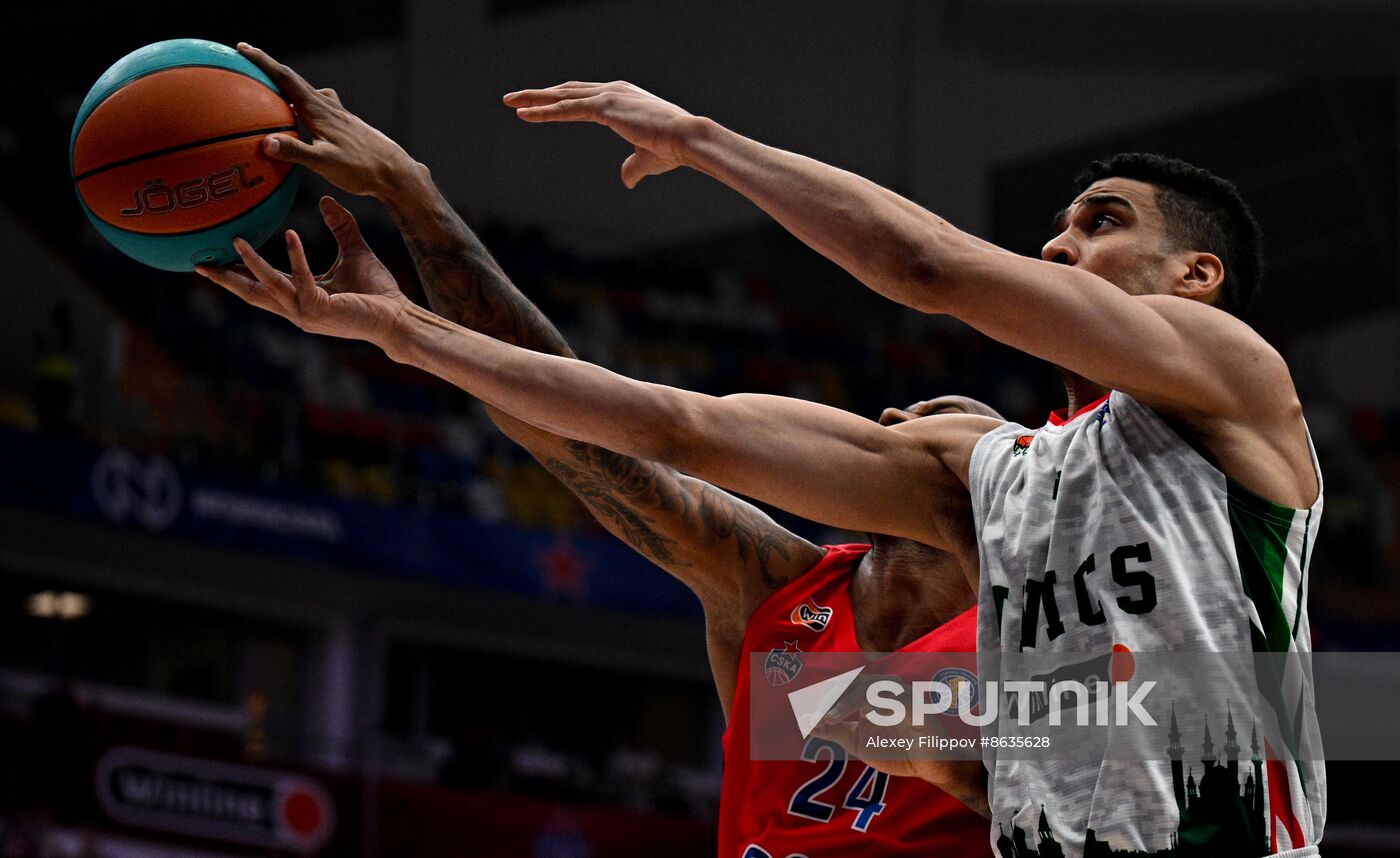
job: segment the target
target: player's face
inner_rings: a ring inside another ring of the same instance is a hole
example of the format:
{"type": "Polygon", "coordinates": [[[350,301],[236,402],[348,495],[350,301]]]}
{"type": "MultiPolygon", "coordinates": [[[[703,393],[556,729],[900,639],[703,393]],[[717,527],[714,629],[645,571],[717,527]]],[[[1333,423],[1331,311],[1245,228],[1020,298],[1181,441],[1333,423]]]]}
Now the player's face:
{"type": "Polygon", "coordinates": [[[1170,253],[1165,221],[1157,205],[1154,186],[1141,181],[1119,178],[1108,178],[1096,182],[1079,195],[1056,219],[1057,235],[1042,248],[1041,256],[1045,260],[1083,268],[1113,283],[1130,294],[1166,294],[1172,291],[1167,265],[1170,253]]]}

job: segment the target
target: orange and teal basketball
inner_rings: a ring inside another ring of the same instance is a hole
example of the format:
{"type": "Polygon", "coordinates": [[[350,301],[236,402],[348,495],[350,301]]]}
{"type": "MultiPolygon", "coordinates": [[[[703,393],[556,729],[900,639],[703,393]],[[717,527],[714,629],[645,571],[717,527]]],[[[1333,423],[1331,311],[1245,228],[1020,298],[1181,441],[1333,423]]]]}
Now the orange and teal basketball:
{"type": "Polygon", "coordinates": [[[292,204],[300,179],[300,169],[262,154],[259,143],[269,132],[295,132],[295,113],[271,80],[260,70],[230,47],[198,39],[178,39],[151,44],[123,57],[100,77],[79,108],[70,143],[70,168],[80,202],[95,228],[118,249],[136,260],[163,270],[190,271],[197,264],[225,265],[238,260],[231,241],[239,235],[256,247],[277,231],[292,204]]]}

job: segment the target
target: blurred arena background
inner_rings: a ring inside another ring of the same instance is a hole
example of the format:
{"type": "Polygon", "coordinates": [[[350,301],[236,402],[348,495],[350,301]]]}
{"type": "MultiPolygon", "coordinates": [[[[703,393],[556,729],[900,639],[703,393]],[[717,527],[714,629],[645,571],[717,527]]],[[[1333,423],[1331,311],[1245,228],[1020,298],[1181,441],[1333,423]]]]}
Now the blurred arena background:
{"type": "MultiPolygon", "coordinates": [[[[627,79],[753,137],[846,167],[905,193],[965,228],[1020,252],[1036,253],[1084,161],[1120,149],[1153,149],[1195,161],[1238,182],[1266,229],[1267,276],[1252,320],[1286,355],[1296,376],[1328,485],[1311,605],[1317,650],[1400,650],[1400,273],[1397,269],[1399,6],[1380,0],[1138,0],[964,0],[694,4],[663,0],[331,0],[259,5],[51,0],[7,17],[0,88],[0,718],[0,856],[514,856],[713,855],[723,721],[706,668],[700,612],[686,590],[603,534],[568,493],[494,430],[471,398],[357,344],[312,337],[244,306],[197,276],[166,275],[131,262],[103,243],[82,217],[66,172],[67,135],[82,95],[107,65],[141,44],[185,35],[262,46],[405,145],[434,175],[516,282],[545,309],[582,356],[631,375],[717,393],[760,390],[815,399],[874,417],[883,408],[950,392],[975,396],[1032,425],[1060,401],[1054,373],[948,322],[900,309],[863,290],[716,182],[674,173],[626,192],[616,174],[627,149],[603,128],[523,125],[499,101],[505,91],[575,79],[627,79]],[[183,820],[102,799],[94,785],[98,762],[229,789],[189,795],[183,820]],[[287,795],[265,836],[200,819],[256,815],[287,795]]],[[[1382,777],[1394,764],[1332,763],[1325,855],[1400,855],[1400,829],[1382,777]]],[[[352,204],[381,258],[421,298],[409,258],[386,216],[362,199],[352,204]]],[[[322,183],[309,181],[291,218],[322,268],[335,252],[314,211],[322,183]]],[[[782,519],[818,541],[852,538],[782,519]]]]}

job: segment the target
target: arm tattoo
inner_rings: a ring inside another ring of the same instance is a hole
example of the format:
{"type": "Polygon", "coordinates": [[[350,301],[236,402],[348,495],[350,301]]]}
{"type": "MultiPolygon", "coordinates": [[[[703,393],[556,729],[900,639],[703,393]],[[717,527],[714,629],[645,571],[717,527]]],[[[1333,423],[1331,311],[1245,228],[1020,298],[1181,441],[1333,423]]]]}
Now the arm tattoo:
{"type": "MultiPolygon", "coordinates": [[[[693,567],[689,556],[697,546],[685,544],[666,532],[734,541],[739,563],[744,569],[754,568],[764,585],[773,591],[787,583],[769,567],[781,560],[792,560],[792,546],[801,541],[751,506],[706,483],[695,481],[700,487],[698,500],[670,467],[629,457],[579,441],[557,438],[546,447],[531,442],[526,447],[591,510],[597,519],[646,557],[672,570],[693,567]]],[[[545,353],[573,357],[573,352],[557,329],[513,284],[485,247],[440,194],[436,192],[426,217],[409,216],[391,205],[390,210],[405,240],[434,312],[464,326],[515,345],[545,353]]]]}
{"type": "Polygon", "coordinates": [[[572,440],[565,445],[573,460],[572,465],[551,457],[545,466],[581,498],[604,524],[611,524],[628,544],[655,561],[677,569],[694,565],[672,549],[688,547],[655,529],[656,519],[637,510],[655,510],[672,522],[681,522],[715,540],[732,540],[742,568],[754,568],[765,587],[775,591],[787,582],[769,567],[778,557],[790,561],[792,544],[798,539],[748,504],[703,481],[693,481],[699,488],[698,503],[680,482],[677,473],[666,466],[621,455],[595,446],[572,440]]]}
{"type": "Polygon", "coordinates": [[[511,282],[480,241],[439,193],[433,202],[431,218],[417,219],[406,217],[391,209],[412,257],[433,311],[459,324],[504,341],[533,350],[558,355],[573,356],[573,352],[553,325],[511,282]]]}
{"type": "MultiPolygon", "coordinates": [[[[554,326],[515,286],[441,194],[435,194],[428,217],[408,217],[391,208],[434,311],[466,327],[525,348],[570,357],[574,354],[554,326]]],[[[691,565],[674,551],[678,541],[657,530],[655,514],[682,517],[688,515],[689,498],[664,467],[576,441],[558,438],[546,448],[528,445],[545,467],[583,501],[595,516],[643,555],[672,569],[691,565]]]]}
{"type": "Polygon", "coordinates": [[[654,561],[674,568],[690,566],[689,562],[674,555],[672,550],[678,541],[657,531],[654,527],[655,519],[636,511],[638,499],[661,512],[685,515],[689,501],[673,480],[666,480],[663,466],[614,453],[605,449],[570,440],[565,446],[579,468],[551,456],[544,465],[583,501],[603,523],[614,526],[618,535],[634,548],[654,561]]]}
{"type": "Polygon", "coordinates": [[[747,567],[753,564],[763,584],[771,590],[777,590],[788,582],[774,574],[770,566],[777,554],[784,560],[791,560],[791,545],[797,537],[777,525],[753,507],[706,483],[702,486],[700,512],[711,533],[718,537],[734,539],[741,562],[747,567]]]}

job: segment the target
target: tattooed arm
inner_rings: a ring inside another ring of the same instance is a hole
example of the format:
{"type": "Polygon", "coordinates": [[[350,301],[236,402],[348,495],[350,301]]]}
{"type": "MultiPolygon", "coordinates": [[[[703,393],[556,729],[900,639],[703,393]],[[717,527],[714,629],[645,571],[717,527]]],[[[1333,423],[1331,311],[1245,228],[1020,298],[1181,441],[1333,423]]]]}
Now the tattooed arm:
{"type": "MultiPolygon", "coordinates": [[[[621,455],[606,449],[543,431],[488,405],[487,412],[499,428],[528,451],[581,500],[602,526],[687,585],[703,603],[712,670],[726,715],[732,698],[748,616],[766,596],[817,563],[823,550],[783,528],[757,508],[705,482],[680,473],[663,464],[621,455]]],[[[458,324],[529,349],[564,356],[574,354],[558,331],[509,279],[491,256],[421,169],[412,171],[396,192],[382,196],[411,253],[433,310],[458,324]]]]}
{"type": "MultiPolygon", "coordinates": [[[[721,672],[737,670],[737,656],[748,615],[770,592],[818,562],[823,550],[784,529],[751,504],[663,465],[626,456],[540,430],[488,406],[492,421],[574,492],[606,529],[689,586],[704,604],[714,663],[726,708],[729,696],[721,672]]],[[[455,323],[521,347],[565,357],[573,354],[559,332],[514,285],[433,184],[428,172],[393,141],[345,109],[334,90],[313,88],[295,72],[256,49],[240,44],[239,51],[268,74],[291,100],[315,139],[308,143],[292,135],[270,135],[264,149],[270,156],[304,165],[350,193],[373,196],[383,202],[403,234],[434,311],[455,323]]],[[[322,284],[339,292],[374,291],[365,285],[387,277],[386,289],[398,290],[360,237],[349,213],[332,201],[323,201],[322,211],[343,250],[341,261],[322,284]]]]}
{"type": "MultiPolygon", "coordinates": [[[[822,551],[782,528],[762,512],[735,497],[659,463],[640,460],[534,428],[490,406],[490,417],[505,433],[530,452],[581,499],[598,520],[615,535],[689,585],[706,604],[745,617],[769,592],[814,564],[822,551]]],[[[425,168],[416,165],[402,173],[381,199],[398,225],[415,262],[433,310],[444,317],[495,338],[541,352],[572,357],[573,353],[557,330],[515,286],[433,184],[425,168]]]]}

